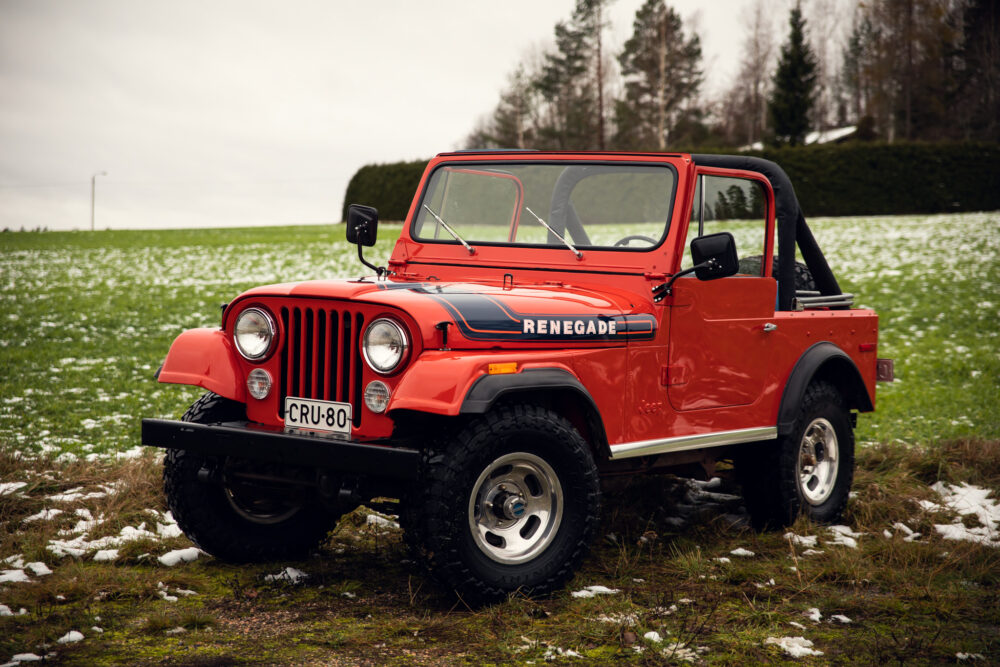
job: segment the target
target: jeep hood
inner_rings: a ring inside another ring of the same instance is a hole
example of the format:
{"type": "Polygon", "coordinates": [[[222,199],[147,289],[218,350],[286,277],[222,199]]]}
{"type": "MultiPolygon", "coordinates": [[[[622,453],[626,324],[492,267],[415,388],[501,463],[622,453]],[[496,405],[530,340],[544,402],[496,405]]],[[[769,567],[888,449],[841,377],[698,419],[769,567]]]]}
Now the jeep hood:
{"type": "Polygon", "coordinates": [[[457,282],[416,282],[320,280],[259,287],[243,294],[240,299],[266,296],[271,297],[346,300],[379,305],[406,313],[421,330],[425,350],[441,347],[440,323],[448,321],[448,347],[454,349],[477,349],[498,347],[581,344],[611,344],[654,337],[656,321],[651,315],[631,312],[631,305],[625,295],[568,285],[521,285],[504,289],[503,285],[457,282]]]}

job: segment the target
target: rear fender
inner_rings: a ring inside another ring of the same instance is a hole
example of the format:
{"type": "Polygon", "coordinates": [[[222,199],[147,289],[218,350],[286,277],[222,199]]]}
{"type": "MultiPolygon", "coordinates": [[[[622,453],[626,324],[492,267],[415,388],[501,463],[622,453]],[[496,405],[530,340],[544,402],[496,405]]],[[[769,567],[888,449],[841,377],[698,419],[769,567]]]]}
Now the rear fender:
{"type": "Polygon", "coordinates": [[[847,407],[864,413],[874,410],[874,404],[860,372],[852,359],[842,350],[831,342],[819,342],[807,349],[798,360],[786,384],[779,409],[777,424],[779,436],[788,435],[792,430],[808,385],[815,380],[822,380],[828,382],[838,389],[847,407]]]}
{"type": "Polygon", "coordinates": [[[158,382],[198,386],[224,397],[242,403],[246,402],[246,390],[231,341],[221,329],[199,328],[186,331],[179,335],[172,344],[158,376],[158,382]]]}

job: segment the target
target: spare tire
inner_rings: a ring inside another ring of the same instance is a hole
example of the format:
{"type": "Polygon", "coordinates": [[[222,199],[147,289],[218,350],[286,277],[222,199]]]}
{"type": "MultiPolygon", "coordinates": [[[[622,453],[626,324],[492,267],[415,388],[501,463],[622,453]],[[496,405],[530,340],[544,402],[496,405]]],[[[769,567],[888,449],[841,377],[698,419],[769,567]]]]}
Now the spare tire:
{"type": "MultiPolygon", "coordinates": [[[[818,291],[817,287],[810,270],[804,263],[796,261],[794,272],[795,288],[797,292],[802,291],[818,291]]],[[[744,274],[760,276],[762,272],[761,266],[763,259],[762,255],[739,258],[739,273],[744,274]]],[[[780,257],[775,254],[773,263],[772,274],[776,279],[779,274],[780,257]]]]}

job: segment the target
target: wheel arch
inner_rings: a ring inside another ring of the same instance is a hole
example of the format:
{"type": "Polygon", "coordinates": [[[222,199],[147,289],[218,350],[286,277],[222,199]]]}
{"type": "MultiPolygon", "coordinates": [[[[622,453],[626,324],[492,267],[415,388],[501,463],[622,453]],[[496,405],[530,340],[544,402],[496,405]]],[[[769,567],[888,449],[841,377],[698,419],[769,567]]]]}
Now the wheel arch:
{"type": "Polygon", "coordinates": [[[860,372],[852,359],[841,349],[833,343],[824,341],[814,344],[802,354],[793,369],[785,386],[778,412],[777,427],[779,436],[788,435],[792,430],[807,387],[814,381],[826,381],[837,389],[846,402],[846,408],[865,412],[873,411],[874,407],[860,372]]]}
{"type": "Polygon", "coordinates": [[[545,405],[570,421],[590,445],[595,460],[605,459],[611,454],[601,415],[594,399],[578,378],[567,370],[556,368],[532,368],[513,374],[484,375],[474,382],[463,401],[459,413],[468,416],[486,413],[499,403],[508,402],[521,402],[545,405]]]}

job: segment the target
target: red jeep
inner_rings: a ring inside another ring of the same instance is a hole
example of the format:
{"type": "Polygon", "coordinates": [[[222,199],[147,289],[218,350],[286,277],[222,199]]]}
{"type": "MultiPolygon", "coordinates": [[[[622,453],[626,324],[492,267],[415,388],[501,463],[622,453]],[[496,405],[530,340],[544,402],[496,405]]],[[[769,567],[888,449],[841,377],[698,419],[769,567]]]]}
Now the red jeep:
{"type": "Polygon", "coordinates": [[[581,562],[598,523],[602,477],[676,471],[710,474],[720,458],[734,462],[754,524],[786,524],[802,513],[818,521],[834,521],[845,507],[852,480],[856,413],[874,410],[878,316],[870,310],[852,309],[810,232],[786,174],[774,163],[750,157],[674,154],[501,152],[442,153],[428,164],[387,268],[372,266],[361,252],[376,241],[377,212],[370,207],[350,206],[346,236],[376,276],[264,286],[243,293],[225,307],[220,328],[185,331],[174,342],[158,375],[159,382],[197,385],[209,391],[178,421],[144,419],[142,444],[167,448],[164,476],[167,501],[179,525],[200,548],[224,560],[247,561],[300,556],[320,543],[342,513],[377,498],[395,498],[406,541],[439,580],[468,600],[489,601],[516,590],[540,594],[562,587],[581,562]]]}

